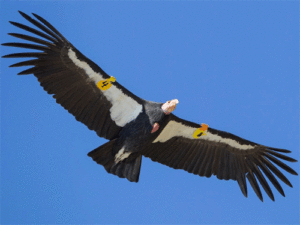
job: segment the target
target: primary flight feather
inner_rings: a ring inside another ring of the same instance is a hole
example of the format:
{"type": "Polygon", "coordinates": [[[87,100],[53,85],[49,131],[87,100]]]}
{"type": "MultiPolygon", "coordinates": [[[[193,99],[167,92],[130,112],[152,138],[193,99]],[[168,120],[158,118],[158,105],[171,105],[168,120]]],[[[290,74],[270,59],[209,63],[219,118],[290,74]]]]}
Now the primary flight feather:
{"type": "Polygon", "coordinates": [[[22,16],[40,30],[15,22],[9,22],[22,29],[38,36],[39,38],[17,33],[8,34],[31,43],[18,43],[14,42],[1,44],[7,46],[38,50],[40,52],[16,53],[3,56],[3,58],[35,58],[11,65],[11,67],[33,66],[19,73],[19,75],[34,74],[44,89],[56,99],[56,101],[90,129],[95,131],[99,136],[108,139],[107,143],[88,153],[91,158],[99,164],[103,165],[106,171],[122,178],[126,178],[130,181],[138,182],[140,172],[142,156],[148,157],[153,160],[176,169],[183,169],[194,174],[209,177],[214,174],[220,179],[237,181],[243,194],[247,197],[246,177],[259,198],[263,200],[258,181],[269,197],[274,200],[273,194],[266,177],[284,197],[284,192],[277,179],[278,178],[292,188],[291,183],[275,165],[296,176],[298,174],[281,160],[294,162],[298,161],[281,153],[291,153],[287,150],[269,147],[246,140],[232,134],[211,128],[206,124],[198,124],[181,119],[172,113],[180,101],[176,99],[162,103],[147,101],[138,97],[119,84],[116,78],[108,75],[98,66],[86,57],[78,50],[48,22],[34,13],[35,20],[24,13],[20,12],[22,16]]]}

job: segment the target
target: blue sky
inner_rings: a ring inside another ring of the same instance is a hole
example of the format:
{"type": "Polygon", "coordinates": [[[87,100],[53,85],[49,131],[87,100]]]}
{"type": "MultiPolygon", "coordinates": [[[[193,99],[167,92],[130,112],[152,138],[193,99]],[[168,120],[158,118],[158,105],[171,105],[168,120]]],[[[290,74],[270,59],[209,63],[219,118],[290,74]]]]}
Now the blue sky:
{"type": "MultiPolygon", "coordinates": [[[[50,22],[78,49],[135,94],[145,99],[162,102],[176,97],[180,102],[174,113],[179,117],[199,123],[206,123],[214,128],[227,131],[257,143],[292,150],[290,156],[299,160],[299,3],[295,1],[167,1],[163,2],[121,1],[110,2],[106,1],[0,1],[1,30],[0,43],[17,40],[5,34],[9,32],[24,32],[7,23],[13,21],[29,24],[16,12],[36,13],[50,22]]],[[[299,177],[284,173],[295,187],[289,187],[280,181],[286,194],[285,198],[272,188],[275,198],[273,203],[264,192],[264,204],[259,200],[248,183],[248,199],[243,196],[236,181],[222,181],[214,177],[208,179],[170,168],[143,158],[139,184],[132,183],[107,173],[102,166],[96,164],[85,154],[106,142],[77,121],[40,87],[34,75],[16,76],[23,69],[7,67],[19,60],[1,58],[1,224],[53,224],[60,223],[85,224],[130,223],[191,224],[299,224],[299,177]]],[[[20,51],[16,49],[1,46],[1,55],[20,51]]],[[[299,163],[288,164],[299,173],[299,163]]]]}

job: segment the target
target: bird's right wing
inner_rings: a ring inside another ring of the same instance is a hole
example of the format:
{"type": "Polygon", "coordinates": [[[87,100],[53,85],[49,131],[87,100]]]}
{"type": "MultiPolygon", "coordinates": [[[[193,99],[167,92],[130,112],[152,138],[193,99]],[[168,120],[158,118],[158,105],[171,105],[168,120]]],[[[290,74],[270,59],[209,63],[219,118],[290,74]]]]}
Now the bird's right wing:
{"type": "Polygon", "coordinates": [[[215,174],[218,179],[233,180],[237,181],[243,194],[247,197],[247,193],[246,176],[259,199],[263,200],[262,194],[257,181],[260,183],[270,198],[274,201],[274,197],[266,179],[267,177],[277,190],[284,196],[283,190],[276,178],[276,176],[285,183],[291,187],[292,186],[288,179],[276,168],[275,164],[291,174],[298,175],[295,171],[279,159],[294,162],[298,161],[280,153],[291,153],[288,150],[269,147],[254,143],[229,133],[210,128],[204,124],[202,125],[187,121],[170,114],[166,118],[162,123],[159,130],[153,134],[150,141],[144,144],[142,151],[143,155],[153,160],[173,168],[186,170],[187,172],[202,176],[210,177],[215,174]]]}
{"type": "Polygon", "coordinates": [[[133,94],[117,82],[114,77],[109,76],[98,66],[81,53],[48,22],[44,19],[37,15],[33,14],[39,21],[33,19],[24,13],[20,12],[23,17],[42,31],[40,31],[22,24],[14,22],[9,22],[13,25],[38,36],[38,38],[18,33],[9,33],[9,35],[32,42],[35,44],[23,43],[5,43],[1,45],[38,50],[42,52],[16,53],[3,56],[3,58],[37,58],[12,65],[10,67],[30,66],[34,66],[21,72],[18,75],[34,74],[44,89],[55,98],[57,103],[61,104],[65,109],[75,116],[77,120],[85,124],[90,129],[96,131],[99,136],[109,139],[116,138],[122,127],[137,117],[143,108],[143,100],[133,94]]]}

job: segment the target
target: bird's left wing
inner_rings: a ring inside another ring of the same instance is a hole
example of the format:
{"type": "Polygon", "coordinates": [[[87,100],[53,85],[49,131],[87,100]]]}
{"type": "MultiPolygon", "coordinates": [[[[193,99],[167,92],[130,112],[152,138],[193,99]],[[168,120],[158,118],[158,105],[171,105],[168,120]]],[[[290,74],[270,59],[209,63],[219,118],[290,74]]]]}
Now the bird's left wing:
{"type": "Polygon", "coordinates": [[[284,196],[283,189],[275,177],[276,176],[285,183],[292,187],[290,181],[273,165],[275,164],[291,174],[298,175],[295,171],[278,159],[281,159],[292,162],[296,162],[296,160],[279,153],[291,153],[287,150],[273,148],[251,142],[229,133],[210,128],[205,124],[196,124],[179,118],[171,114],[161,123],[159,132],[153,134],[151,140],[146,144],[142,151],[143,155],[150,158],[155,161],[176,169],[182,169],[197,175],[209,177],[212,175],[216,175],[218,179],[231,179],[237,181],[243,194],[247,197],[246,176],[257,195],[262,201],[263,199],[257,180],[261,185],[271,199],[274,201],[274,196],[265,178],[265,176],[269,179],[276,189],[284,196]]]}
{"type": "Polygon", "coordinates": [[[65,109],[75,116],[77,120],[85,124],[90,129],[96,131],[99,136],[109,139],[115,138],[124,125],[136,118],[142,110],[142,104],[143,100],[131,93],[117,82],[114,77],[109,76],[98,66],[86,57],[78,50],[46,20],[35,14],[33,14],[38,20],[33,19],[24,13],[20,12],[23,17],[40,30],[15,22],[9,22],[17,27],[36,35],[37,37],[16,33],[9,33],[9,35],[34,43],[5,43],[1,45],[38,50],[42,52],[16,53],[3,56],[5,58],[36,58],[11,65],[11,67],[32,66],[32,68],[27,69],[19,73],[19,75],[34,74],[44,89],[55,98],[57,103],[61,104],[65,109]]]}

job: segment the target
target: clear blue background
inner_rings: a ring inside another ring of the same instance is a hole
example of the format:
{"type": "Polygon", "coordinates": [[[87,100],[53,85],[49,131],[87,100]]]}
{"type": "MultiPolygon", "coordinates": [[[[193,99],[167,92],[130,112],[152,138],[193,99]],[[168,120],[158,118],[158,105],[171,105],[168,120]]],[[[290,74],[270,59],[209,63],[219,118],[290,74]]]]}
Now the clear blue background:
{"type": "MultiPolygon", "coordinates": [[[[299,159],[299,1],[186,1],[147,2],[137,1],[116,2],[88,1],[84,2],[68,1],[1,1],[1,43],[17,41],[5,33],[12,32],[26,33],[8,23],[9,20],[29,24],[18,14],[17,9],[27,13],[34,12],[48,20],[78,49],[135,94],[145,99],[162,102],[177,97],[180,102],[175,112],[177,116],[199,123],[206,123],[214,128],[227,131],[261,144],[292,150],[289,156],[299,159]]],[[[285,199],[273,188],[276,201],[272,202],[264,192],[264,204],[257,197],[248,183],[248,199],[243,196],[236,181],[222,181],[214,177],[208,179],[170,168],[143,158],[139,184],[133,183],[109,174],[85,155],[90,151],[106,142],[77,121],[40,87],[34,75],[16,76],[22,68],[7,68],[12,64],[21,60],[1,59],[1,224],[27,223],[36,224],[136,223],[253,224],[299,224],[299,177],[284,173],[295,187],[289,187],[280,181],[286,193],[285,199]]],[[[1,46],[1,55],[23,51],[18,49],[1,46]]],[[[288,164],[299,173],[299,163],[288,164]]]]}

